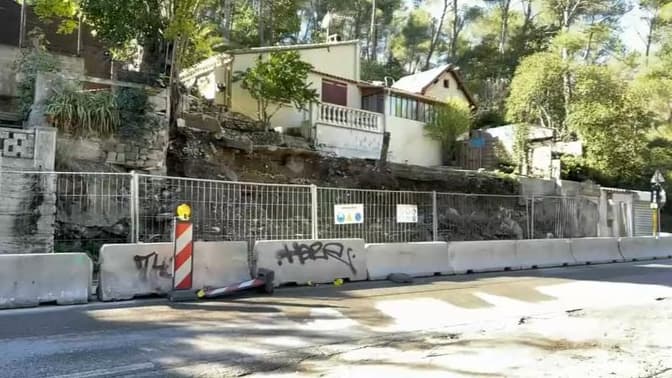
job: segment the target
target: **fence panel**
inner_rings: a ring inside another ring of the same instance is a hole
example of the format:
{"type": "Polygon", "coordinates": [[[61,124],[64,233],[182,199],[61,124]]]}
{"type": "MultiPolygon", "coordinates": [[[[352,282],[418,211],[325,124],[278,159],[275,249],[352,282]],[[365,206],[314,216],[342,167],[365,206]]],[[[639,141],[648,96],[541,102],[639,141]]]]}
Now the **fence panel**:
{"type": "Polygon", "coordinates": [[[597,236],[597,226],[599,219],[598,198],[584,197],[563,197],[545,196],[543,197],[532,197],[530,207],[532,218],[532,237],[537,239],[550,238],[569,238],[592,237],[597,236]]]}
{"type": "Polygon", "coordinates": [[[194,238],[198,240],[215,241],[244,240],[302,239],[311,238],[311,186],[259,184],[160,176],[138,175],[138,232],[140,241],[147,242],[170,241],[175,207],[181,203],[186,203],[192,206],[192,221],[194,225],[194,238]]]}
{"type": "Polygon", "coordinates": [[[213,180],[118,173],[91,173],[0,171],[0,253],[59,251],[86,251],[95,257],[101,245],[107,243],[171,241],[172,237],[172,221],[176,205],[188,202],[193,208],[194,237],[198,240],[221,241],[237,241],[311,239],[316,237],[326,239],[361,238],[368,243],[414,242],[438,240],[442,241],[588,237],[596,236],[599,221],[598,198],[582,197],[495,195],[327,188],[303,185],[284,185],[230,182],[213,180]],[[335,205],[360,204],[364,207],[361,224],[338,224],[335,205]],[[397,213],[399,205],[413,205],[409,209],[417,209],[417,222],[401,223],[397,213]]]}
{"type": "Polygon", "coordinates": [[[85,251],[95,256],[102,245],[108,243],[124,243],[132,241],[132,228],[130,175],[121,173],[59,173],[46,175],[56,178],[56,214],[55,251],[85,251]]]}
{"type": "Polygon", "coordinates": [[[520,239],[528,238],[530,234],[530,224],[531,220],[528,208],[528,200],[520,196],[487,195],[477,194],[445,193],[437,193],[438,240],[445,241],[462,241],[520,239]]]}
{"type": "Polygon", "coordinates": [[[318,237],[324,239],[363,238],[368,243],[415,242],[433,240],[432,230],[433,220],[433,201],[432,192],[389,191],[331,188],[317,188],[318,197],[317,201],[318,211],[318,237]],[[363,220],[361,224],[336,224],[334,205],[362,204],[364,209],[363,220]],[[397,217],[397,205],[417,205],[417,223],[399,223],[397,217]]]}

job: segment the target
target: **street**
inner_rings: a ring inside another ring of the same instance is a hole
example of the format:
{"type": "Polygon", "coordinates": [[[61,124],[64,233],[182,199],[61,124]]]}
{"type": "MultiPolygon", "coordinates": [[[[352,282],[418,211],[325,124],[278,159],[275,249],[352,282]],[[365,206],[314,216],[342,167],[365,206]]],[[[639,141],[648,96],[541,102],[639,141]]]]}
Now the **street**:
{"type": "Polygon", "coordinates": [[[66,307],[46,307],[0,312],[0,375],[4,377],[84,377],[117,376],[223,377],[234,376],[273,377],[443,377],[506,376],[529,377],[672,377],[672,260],[659,260],[653,261],[514,272],[426,278],[407,285],[382,281],[278,289],[273,296],[254,294],[215,301],[196,303],[170,303],[161,298],[66,307]]]}

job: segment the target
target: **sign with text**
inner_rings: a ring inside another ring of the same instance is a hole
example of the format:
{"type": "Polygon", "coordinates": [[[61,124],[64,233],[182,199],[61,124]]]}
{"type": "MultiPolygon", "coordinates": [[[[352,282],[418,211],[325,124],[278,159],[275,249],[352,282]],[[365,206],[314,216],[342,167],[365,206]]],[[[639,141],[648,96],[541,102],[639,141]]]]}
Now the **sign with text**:
{"type": "Polygon", "coordinates": [[[335,204],[334,207],[335,224],[362,224],[364,221],[364,208],[363,204],[335,204]]]}
{"type": "Polygon", "coordinates": [[[418,223],[418,212],[417,205],[401,204],[397,204],[397,223],[418,223]]]}

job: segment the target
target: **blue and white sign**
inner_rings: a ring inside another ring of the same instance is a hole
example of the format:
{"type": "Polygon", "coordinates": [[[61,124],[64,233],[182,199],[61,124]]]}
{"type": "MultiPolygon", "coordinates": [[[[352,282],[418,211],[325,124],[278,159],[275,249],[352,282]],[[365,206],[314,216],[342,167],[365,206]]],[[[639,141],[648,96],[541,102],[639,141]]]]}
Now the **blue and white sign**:
{"type": "Polygon", "coordinates": [[[334,206],[335,224],[362,224],[364,221],[364,208],[363,204],[338,204],[334,206]]]}

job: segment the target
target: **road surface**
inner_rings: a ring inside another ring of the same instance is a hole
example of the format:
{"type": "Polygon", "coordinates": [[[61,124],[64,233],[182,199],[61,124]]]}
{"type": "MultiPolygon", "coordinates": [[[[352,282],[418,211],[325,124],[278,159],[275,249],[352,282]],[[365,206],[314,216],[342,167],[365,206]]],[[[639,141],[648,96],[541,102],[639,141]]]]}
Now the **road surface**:
{"type": "Polygon", "coordinates": [[[273,296],[257,295],[210,302],[173,304],[161,299],[65,307],[54,307],[0,311],[0,377],[98,377],[115,376],[144,377],[215,377],[238,376],[271,377],[396,377],[489,377],[510,376],[533,377],[672,377],[672,260],[654,261],[503,273],[418,279],[413,285],[400,285],[384,281],[352,283],[339,287],[327,286],[278,289],[273,296]]]}

